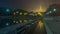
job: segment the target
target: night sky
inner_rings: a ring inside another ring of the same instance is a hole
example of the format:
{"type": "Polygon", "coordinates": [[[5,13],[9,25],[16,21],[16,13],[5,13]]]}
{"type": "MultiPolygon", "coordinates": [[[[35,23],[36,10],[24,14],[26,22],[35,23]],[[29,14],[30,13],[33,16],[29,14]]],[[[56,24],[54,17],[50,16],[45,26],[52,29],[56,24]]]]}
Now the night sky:
{"type": "Polygon", "coordinates": [[[57,3],[57,4],[60,3],[60,0],[0,0],[0,7],[6,7],[17,8],[26,10],[31,11],[39,11],[37,10],[41,7],[40,6],[45,10],[50,4],[57,3]]]}

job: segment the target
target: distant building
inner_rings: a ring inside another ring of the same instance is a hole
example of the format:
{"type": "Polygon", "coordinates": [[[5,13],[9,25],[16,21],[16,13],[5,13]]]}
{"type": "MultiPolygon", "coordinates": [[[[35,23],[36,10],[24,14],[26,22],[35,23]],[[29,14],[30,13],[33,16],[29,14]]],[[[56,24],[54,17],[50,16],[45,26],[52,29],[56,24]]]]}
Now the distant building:
{"type": "Polygon", "coordinates": [[[13,19],[15,23],[17,21],[23,23],[30,21],[34,19],[34,13],[33,12],[29,12],[21,9],[14,9],[13,13],[13,17],[15,17],[13,19]]]}
{"type": "Polygon", "coordinates": [[[51,4],[47,10],[46,10],[45,14],[48,16],[60,16],[60,4],[52,4],[52,6],[51,4]]]}

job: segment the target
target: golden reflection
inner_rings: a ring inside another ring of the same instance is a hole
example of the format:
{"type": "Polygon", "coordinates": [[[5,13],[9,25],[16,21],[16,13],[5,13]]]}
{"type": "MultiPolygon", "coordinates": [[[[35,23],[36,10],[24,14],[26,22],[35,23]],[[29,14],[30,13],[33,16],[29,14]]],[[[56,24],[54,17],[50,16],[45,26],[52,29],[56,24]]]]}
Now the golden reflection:
{"type": "Polygon", "coordinates": [[[22,20],[20,20],[20,23],[22,23],[22,20]]]}
{"type": "Polygon", "coordinates": [[[40,29],[44,28],[43,27],[43,22],[41,21],[40,20],[39,25],[40,29]]]}
{"type": "Polygon", "coordinates": [[[15,20],[12,22],[15,23],[15,20]]]}
{"type": "Polygon", "coordinates": [[[24,22],[27,22],[27,20],[24,20],[24,22]]]}

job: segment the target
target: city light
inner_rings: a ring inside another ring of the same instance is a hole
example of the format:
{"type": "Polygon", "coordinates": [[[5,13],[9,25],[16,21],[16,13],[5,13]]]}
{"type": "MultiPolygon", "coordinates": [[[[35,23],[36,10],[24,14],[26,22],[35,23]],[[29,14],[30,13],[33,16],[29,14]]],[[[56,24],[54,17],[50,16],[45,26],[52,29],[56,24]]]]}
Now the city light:
{"type": "Polygon", "coordinates": [[[16,23],[19,23],[17,20],[16,23]]]}
{"type": "Polygon", "coordinates": [[[16,13],[19,13],[17,10],[16,13]]]}
{"type": "Polygon", "coordinates": [[[37,13],[41,16],[43,15],[39,12],[37,13]]]}
{"type": "Polygon", "coordinates": [[[49,14],[53,12],[51,11],[50,11],[45,14],[49,14]]]}
{"type": "Polygon", "coordinates": [[[15,20],[12,22],[15,23],[15,20]]]}
{"type": "Polygon", "coordinates": [[[38,12],[45,12],[47,8],[42,6],[41,4],[40,7],[38,10],[38,12]]]}
{"type": "Polygon", "coordinates": [[[48,12],[51,13],[52,13],[52,11],[48,12]]]}
{"type": "Polygon", "coordinates": [[[27,20],[24,20],[24,22],[27,22],[27,20]]]}
{"type": "MultiPolygon", "coordinates": [[[[51,14],[53,12],[51,11],[50,11],[45,14],[51,14]]],[[[54,11],[56,11],[55,7],[53,10],[54,11]]]]}
{"type": "Polygon", "coordinates": [[[6,9],[6,12],[10,12],[10,9],[6,9]]]}
{"type": "Polygon", "coordinates": [[[15,15],[17,13],[14,12],[13,14],[15,15]]]}
{"type": "Polygon", "coordinates": [[[56,11],[55,7],[53,10],[54,11],[56,11]]]}
{"type": "Polygon", "coordinates": [[[22,23],[22,20],[20,20],[20,23],[22,23]]]}
{"type": "Polygon", "coordinates": [[[38,11],[40,12],[43,12],[42,6],[41,5],[38,11]]]}
{"type": "Polygon", "coordinates": [[[43,12],[44,14],[45,10],[40,4],[40,7],[38,11],[38,13],[41,17],[42,15],[41,11],[42,12],[43,12]]]}
{"type": "Polygon", "coordinates": [[[20,15],[22,15],[22,12],[20,12],[20,15]]]}
{"type": "Polygon", "coordinates": [[[27,15],[27,13],[24,13],[24,15],[27,15]]]}

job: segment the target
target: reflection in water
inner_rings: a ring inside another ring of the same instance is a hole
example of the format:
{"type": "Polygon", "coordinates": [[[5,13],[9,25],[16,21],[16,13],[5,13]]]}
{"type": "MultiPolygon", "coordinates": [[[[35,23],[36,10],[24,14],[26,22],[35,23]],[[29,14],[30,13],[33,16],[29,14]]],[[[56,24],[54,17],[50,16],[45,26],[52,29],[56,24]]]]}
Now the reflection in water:
{"type": "Polygon", "coordinates": [[[40,32],[41,34],[45,34],[45,30],[43,21],[41,19],[39,23],[38,22],[39,29],[40,27],[40,32]]]}
{"type": "Polygon", "coordinates": [[[43,27],[43,22],[40,20],[39,25],[41,30],[43,27]]]}

